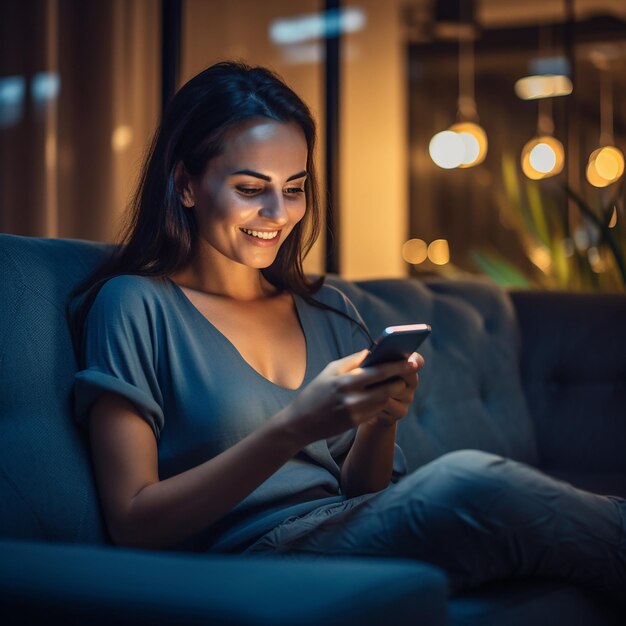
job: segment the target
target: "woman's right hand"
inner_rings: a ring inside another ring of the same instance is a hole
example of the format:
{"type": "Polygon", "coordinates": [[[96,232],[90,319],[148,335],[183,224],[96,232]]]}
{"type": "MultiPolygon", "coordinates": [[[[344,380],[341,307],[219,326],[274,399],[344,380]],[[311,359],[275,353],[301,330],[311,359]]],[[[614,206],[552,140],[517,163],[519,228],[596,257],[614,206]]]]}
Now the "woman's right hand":
{"type": "Polygon", "coordinates": [[[358,367],[369,351],[365,350],[329,363],[313,381],[309,383],[293,402],[285,408],[283,416],[285,427],[301,447],[313,442],[340,434],[377,417],[386,409],[391,399],[408,386],[415,386],[417,373],[415,365],[408,361],[397,361],[364,368],[358,367]]]}

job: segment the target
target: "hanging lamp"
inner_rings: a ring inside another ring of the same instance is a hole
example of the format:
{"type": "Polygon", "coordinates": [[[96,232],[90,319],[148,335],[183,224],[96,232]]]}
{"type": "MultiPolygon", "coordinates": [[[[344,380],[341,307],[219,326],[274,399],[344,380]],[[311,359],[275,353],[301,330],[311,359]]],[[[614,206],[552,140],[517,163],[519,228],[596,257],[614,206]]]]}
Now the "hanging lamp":
{"type": "Polygon", "coordinates": [[[593,151],[589,157],[586,170],[586,176],[589,183],[598,188],[606,187],[620,179],[624,172],[624,156],[621,150],[614,145],[613,122],[613,100],[612,79],[608,59],[606,55],[597,50],[591,60],[600,72],[600,134],[599,141],[600,147],[593,151]]]}

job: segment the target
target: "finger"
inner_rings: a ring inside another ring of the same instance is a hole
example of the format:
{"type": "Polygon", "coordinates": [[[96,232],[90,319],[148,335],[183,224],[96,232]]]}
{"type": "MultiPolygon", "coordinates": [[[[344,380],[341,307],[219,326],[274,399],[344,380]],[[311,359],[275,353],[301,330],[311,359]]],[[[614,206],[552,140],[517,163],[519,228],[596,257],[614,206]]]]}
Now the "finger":
{"type": "Polygon", "coordinates": [[[368,353],[368,350],[365,349],[361,351],[331,362],[328,366],[329,370],[336,375],[340,375],[353,370],[358,367],[368,353]]]}
{"type": "Polygon", "coordinates": [[[349,394],[344,397],[343,406],[344,411],[349,415],[352,423],[360,423],[373,417],[385,409],[389,401],[389,396],[383,393],[358,391],[349,394]]]}
{"type": "Polygon", "coordinates": [[[415,363],[417,367],[417,371],[419,371],[424,365],[425,361],[422,355],[416,352],[413,352],[409,357],[408,361],[415,363]]]}
{"type": "Polygon", "coordinates": [[[387,415],[391,417],[396,420],[403,418],[407,414],[410,404],[411,403],[402,402],[397,400],[391,397],[383,411],[387,415]]]}
{"type": "Polygon", "coordinates": [[[402,373],[399,377],[403,382],[404,387],[402,389],[407,388],[413,391],[417,388],[419,377],[417,372],[408,372],[402,373]]]}
{"type": "Polygon", "coordinates": [[[368,386],[374,383],[380,382],[417,371],[416,370],[416,365],[410,361],[406,360],[404,361],[395,361],[364,368],[354,372],[354,383],[364,386],[368,386]]]}

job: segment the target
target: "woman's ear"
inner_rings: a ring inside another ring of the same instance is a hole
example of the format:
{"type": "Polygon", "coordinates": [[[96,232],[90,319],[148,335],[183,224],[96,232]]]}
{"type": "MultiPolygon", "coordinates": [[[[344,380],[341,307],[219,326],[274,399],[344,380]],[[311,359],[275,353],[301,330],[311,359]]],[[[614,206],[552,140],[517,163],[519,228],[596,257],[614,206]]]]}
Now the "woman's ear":
{"type": "Polygon", "coordinates": [[[188,208],[193,208],[195,205],[195,196],[191,182],[191,178],[186,170],[182,160],[176,164],[174,175],[174,184],[176,190],[180,196],[183,205],[188,208]]]}

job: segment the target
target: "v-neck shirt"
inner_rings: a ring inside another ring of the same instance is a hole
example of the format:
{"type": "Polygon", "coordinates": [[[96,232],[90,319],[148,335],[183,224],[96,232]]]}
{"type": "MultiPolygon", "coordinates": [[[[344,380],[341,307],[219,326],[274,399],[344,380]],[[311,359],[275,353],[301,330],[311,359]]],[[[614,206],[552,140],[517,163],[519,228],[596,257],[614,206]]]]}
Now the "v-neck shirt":
{"type": "MultiPolygon", "coordinates": [[[[201,313],[177,284],[170,279],[123,275],[111,279],[101,288],[87,316],[83,345],[83,368],[75,377],[74,397],[76,419],[84,422],[94,401],[107,390],[129,399],[157,437],[159,478],[165,479],[198,465],[218,455],[251,433],[288,404],[329,362],[368,347],[369,343],[359,326],[337,313],[316,307],[297,294],[292,296],[306,342],[306,368],[303,381],[297,389],[283,387],[267,379],[246,361],[231,341],[201,313]]],[[[305,514],[317,507],[346,500],[340,489],[340,463],[350,448],[355,434],[354,429],[341,435],[307,445],[222,518],[183,546],[200,550],[239,551],[289,516],[305,514]]],[[[314,295],[316,300],[340,310],[354,319],[360,319],[358,312],[345,295],[333,286],[325,285],[314,295]]]]}

